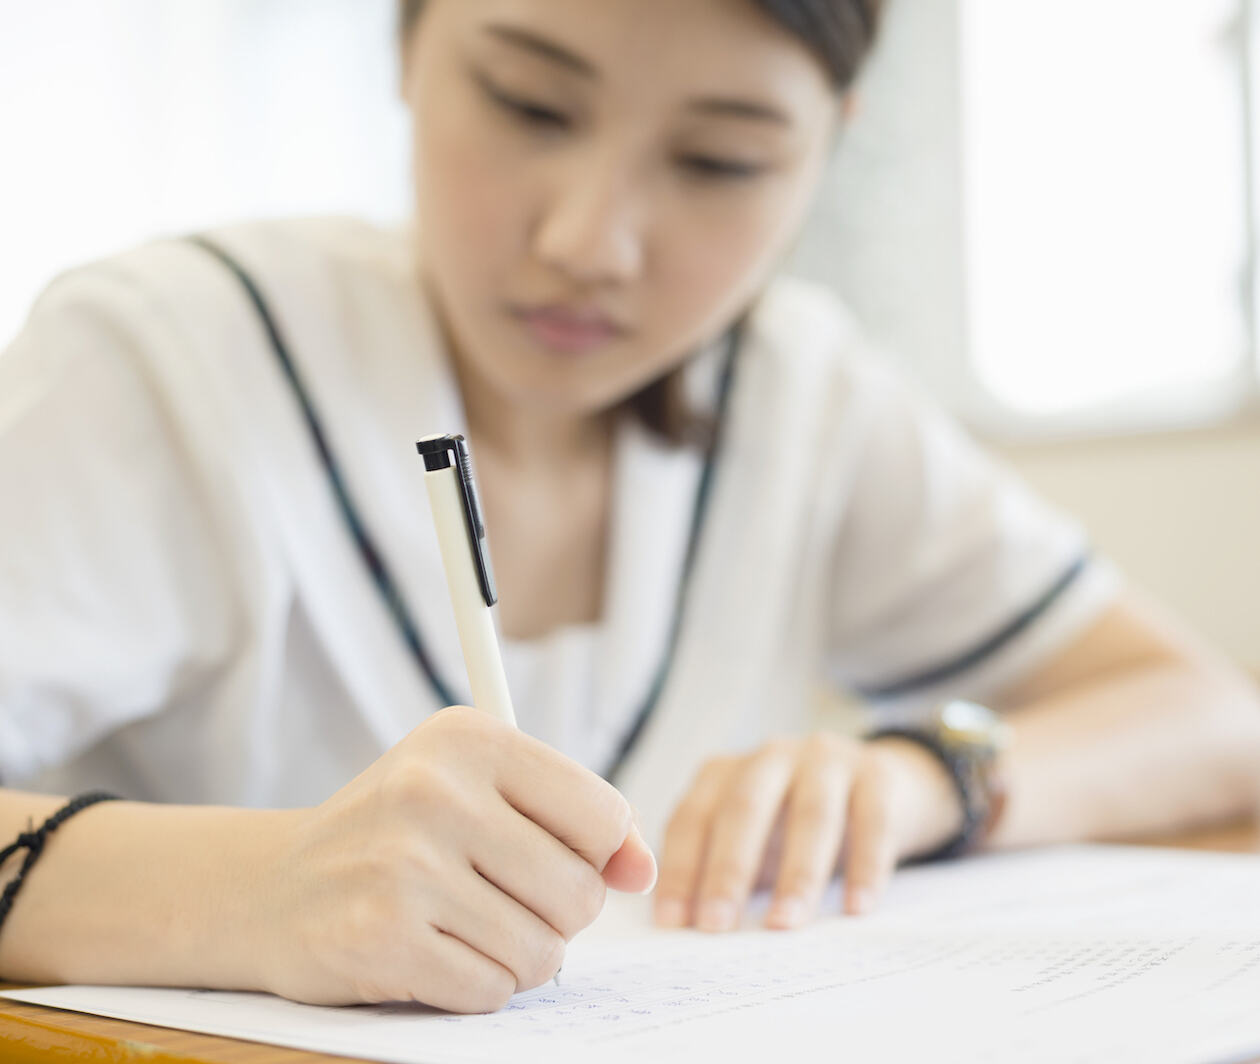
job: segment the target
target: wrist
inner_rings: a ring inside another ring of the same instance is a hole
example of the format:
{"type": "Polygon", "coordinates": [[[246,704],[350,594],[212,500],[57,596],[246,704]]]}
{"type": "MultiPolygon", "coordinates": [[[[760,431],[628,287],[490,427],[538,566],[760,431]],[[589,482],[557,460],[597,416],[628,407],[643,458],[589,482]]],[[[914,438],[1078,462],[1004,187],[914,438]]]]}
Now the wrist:
{"type": "Polygon", "coordinates": [[[964,826],[964,812],[956,784],[941,760],[920,744],[902,737],[888,736],[870,740],[868,745],[883,752],[897,771],[899,785],[896,790],[900,797],[895,815],[899,828],[899,860],[911,859],[937,850],[958,836],[964,826]]]}
{"type": "Polygon", "coordinates": [[[933,860],[959,856],[979,848],[990,838],[1003,813],[1007,795],[1002,754],[1010,742],[1010,728],[992,710],[980,704],[961,700],[943,702],[927,717],[905,724],[881,728],[870,737],[875,740],[902,739],[916,745],[937,762],[952,781],[962,819],[961,829],[941,845],[913,855],[918,860],[933,860]]]}
{"type": "Polygon", "coordinates": [[[190,860],[179,890],[189,904],[181,918],[178,898],[173,916],[185,925],[182,932],[173,927],[172,942],[183,940],[180,957],[169,981],[174,985],[193,985],[206,988],[267,991],[271,985],[271,967],[277,955],[286,949],[284,913],[276,911],[276,901],[282,894],[280,856],[289,844],[300,810],[269,810],[216,808],[191,811],[205,816],[196,847],[200,861],[190,860]]]}
{"type": "Polygon", "coordinates": [[[0,937],[0,969],[7,979],[37,982],[196,986],[241,989],[258,989],[266,944],[260,903],[266,898],[268,858],[287,813],[220,808],[162,806],[120,801],[105,803],[67,821],[52,838],[25,883],[0,937]]]}

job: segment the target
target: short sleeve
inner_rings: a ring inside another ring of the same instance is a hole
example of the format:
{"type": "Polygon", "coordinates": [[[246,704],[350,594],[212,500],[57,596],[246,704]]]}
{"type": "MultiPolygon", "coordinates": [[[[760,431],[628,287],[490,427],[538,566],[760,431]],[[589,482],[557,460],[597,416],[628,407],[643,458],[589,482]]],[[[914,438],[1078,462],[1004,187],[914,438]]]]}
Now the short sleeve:
{"type": "Polygon", "coordinates": [[[1120,581],[1112,565],[1095,555],[1081,526],[1034,495],[1008,468],[982,451],[951,419],[908,385],[880,369],[861,385],[866,429],[836,547],[829,647],[835,681],[877,704],[911,706],[944,697],[986,698],[1034,669],[1093,621],[1117,596],[1120,581]]]}
{"type": "Polygon", "coordinates": [[[102,267],[78,271],[55,282],[36,305],[22,332],[0,356],[0,733],[0,778],[6,786],[71,759],[111,731],[162,709],[198,684],[228,651],[233,599],[220,560],[213,517],[205,503],[201,477],[147,367],[137,319],[152,313],[130,279],[102,267]]]}

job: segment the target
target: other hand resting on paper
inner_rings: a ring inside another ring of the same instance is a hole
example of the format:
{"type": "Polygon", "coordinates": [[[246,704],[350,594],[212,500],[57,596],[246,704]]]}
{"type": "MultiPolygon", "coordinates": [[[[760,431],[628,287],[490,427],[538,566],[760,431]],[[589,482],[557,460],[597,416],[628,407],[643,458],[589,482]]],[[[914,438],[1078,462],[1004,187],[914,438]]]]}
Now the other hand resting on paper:
{"type": "Polygon", "coordinates": [[[260,927],[265,989],[302,1002],[326,1004],[414,1000],[458,1012],[494,1011],[516,992],[549,982],[561,966],[567,942],[601,913],[606,887],[639,893],[652,888],[656,862],[634,825],[630,805],[609,783],[540,742],[476,710],[456,706],[436,714],[320,807],[302,812],[257,892],[270,900],[260,927]]]}
{"type": "Polygon", "coordinates": [[[656,922],[665,927],[695,926],[712,932],[738,927],[742,910],[755,887],[774,885],[774,898],[766,919],[769,926],[789,929],[816,915],[824,892],[839,865],[844,867],[846,911],[856,915],[870,910],[901,859],[931,850],[951,837],[962,825],[962,809],[949,775],[933,755],[912,743],[892,738],[867,743],[843,735],[821,732],[804,738],[776,740],[749,754],[712,759],[704,765],[674,813],[667,829],[655,906],[656,922]]]}

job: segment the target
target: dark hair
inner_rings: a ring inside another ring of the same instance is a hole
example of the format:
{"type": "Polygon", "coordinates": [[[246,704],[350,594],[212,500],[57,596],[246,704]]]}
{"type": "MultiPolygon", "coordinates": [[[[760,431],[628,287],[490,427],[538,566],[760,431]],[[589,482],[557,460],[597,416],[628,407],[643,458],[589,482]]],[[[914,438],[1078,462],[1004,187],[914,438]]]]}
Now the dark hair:
{"type": "MultiPolygon", "coordinates": [[[[874,45],[886,0],[749,0],[767,15],[801,40],[823,64],[838,92],[844,92],[853,82],[874,45]]],[[[683,371],[679,369],[649,384],[623,404],[652,430],[676,444],[703,437],[707,429],[689,408],[684,396],[683,371]]],[[[421,14],[425,0],[400,0],[400,31],[405,38],[421,14]]]]}
{"type": "MultiPolygon", "coordinates": [[[[826,67],[837,90],[846,90],[855,79],[876,38],[885,0],[750,0],[760,9],[802,41],[826,67]]],[[[400,0],[400,30],[404,35],[412,28],[424,6],[426,0],[400,0]]]]}

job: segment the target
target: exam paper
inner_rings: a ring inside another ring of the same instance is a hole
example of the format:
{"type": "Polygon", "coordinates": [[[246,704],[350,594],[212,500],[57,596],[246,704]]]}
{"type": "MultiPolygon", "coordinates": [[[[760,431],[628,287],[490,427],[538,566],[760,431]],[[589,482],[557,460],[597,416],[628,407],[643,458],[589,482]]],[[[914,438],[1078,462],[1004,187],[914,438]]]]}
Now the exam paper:
{"type": "Polygon", "coordinates": [[[725,935],[650,930],[646,898],[614,898],[599,922],[570,946],[560,983],[519,994],[498,1014],[464,1018],[409,1004],[333,1009],[297,1005],[264,995],[149,989],[72,987],[6,993],[9,998],[153,1024],[403,1064],[546,1061],[550,1064],[720,1060],[728,1062],[836,1058],[865,1062],[907,1061],[1199,1064],[1260,1059],[1260,857],[1118,847],[1068,847],[986,857],[899,872],[878,914],[865,918],[829,917],[792,934],[750,929],[725,935]]]}

